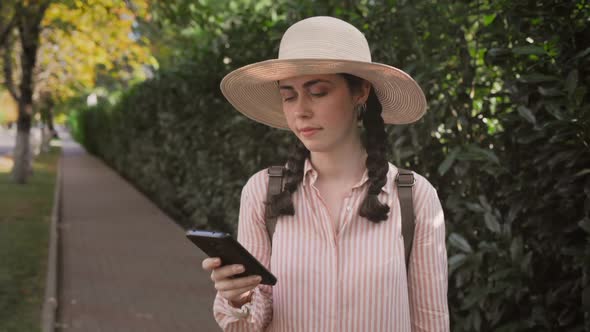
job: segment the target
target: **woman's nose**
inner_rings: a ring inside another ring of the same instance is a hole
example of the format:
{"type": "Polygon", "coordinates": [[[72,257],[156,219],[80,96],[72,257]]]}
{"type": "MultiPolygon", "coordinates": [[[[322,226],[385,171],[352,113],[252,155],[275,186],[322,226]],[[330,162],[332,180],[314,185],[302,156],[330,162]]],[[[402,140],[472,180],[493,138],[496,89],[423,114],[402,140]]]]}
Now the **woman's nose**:
{"type": "Polygon", "coordinates": [[[312,115],[313,114],[310,103],[306,100],[305,99],[307,98],[299,98],[294,106],[295,115],[298,117],[308,117],[312,115]]]}

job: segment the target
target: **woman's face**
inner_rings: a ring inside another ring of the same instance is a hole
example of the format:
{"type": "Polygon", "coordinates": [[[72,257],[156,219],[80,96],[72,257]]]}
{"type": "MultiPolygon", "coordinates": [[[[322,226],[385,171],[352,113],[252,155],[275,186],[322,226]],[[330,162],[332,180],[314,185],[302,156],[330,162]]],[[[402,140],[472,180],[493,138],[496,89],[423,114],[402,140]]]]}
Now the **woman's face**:
{"type": "Polygon", "coordinates": [[[300,76],[279,81],[280,92],[282,99],[283,111],[289,127],[308,149],[312,152],[326,152],[334,150],[347,144],[357,144],[360,139],[359,131],[357,125],[357,114],[354,110],[355,106],[366,101],[370,86],[367,82],[358,93],[351,93],[346,80],[341,75],[335,74],[317,75],[300,76]]]}

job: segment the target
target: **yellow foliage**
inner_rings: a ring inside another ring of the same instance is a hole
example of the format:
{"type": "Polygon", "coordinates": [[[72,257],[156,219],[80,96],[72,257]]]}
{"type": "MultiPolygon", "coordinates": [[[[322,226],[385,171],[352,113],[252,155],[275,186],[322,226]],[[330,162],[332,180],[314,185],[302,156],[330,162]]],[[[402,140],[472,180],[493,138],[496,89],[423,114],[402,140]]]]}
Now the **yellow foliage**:
{"type": "Polygon", "coordinates": [[[16,122],[18,115],[18,106],[16,102],[12,97],[7,91],[0,91],[0,124],[11,122],[16,122]]]}
{"type": "Polygon", "coordinates": [[[50,92],[59,99],[70,97],[78,91],[94,87],[98,72],[117,78],[142,75],[141,66],[152,62],[149,46],[142,37],[142,44],[137,43],[133,28],[137,15],[142,16],[146,15],[148,10],[147,0],[133,0],[133,11],[122,0],[86,0],[74,2],[74,6],[56,2],[52,3],[45,14],[39,52],[37,90],[50,92]]]}

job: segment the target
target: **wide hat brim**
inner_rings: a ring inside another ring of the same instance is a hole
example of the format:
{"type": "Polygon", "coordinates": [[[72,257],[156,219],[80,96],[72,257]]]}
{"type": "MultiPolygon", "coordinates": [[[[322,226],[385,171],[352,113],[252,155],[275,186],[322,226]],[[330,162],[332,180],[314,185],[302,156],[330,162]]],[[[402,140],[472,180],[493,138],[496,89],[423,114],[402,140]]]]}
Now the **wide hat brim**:
{"type": "Polygon", "coordinates": [[[282,101],[277,81],[288,78],[307,75],[347,73],[365,79],[371,83],[382,106],[382,116],[385,123],[392,124],[407,124],[419,120],[426,112],[426,100],[423,92],[419,85],[405,72],[394,67],[379,63],[347,60],[319,59],[274,59],[248,65],[235,70],[226,75],[221,82],[221,91],[227,99],[237,110],[253,120],[275,128],[289,129],[282,110],[282,101]]]}

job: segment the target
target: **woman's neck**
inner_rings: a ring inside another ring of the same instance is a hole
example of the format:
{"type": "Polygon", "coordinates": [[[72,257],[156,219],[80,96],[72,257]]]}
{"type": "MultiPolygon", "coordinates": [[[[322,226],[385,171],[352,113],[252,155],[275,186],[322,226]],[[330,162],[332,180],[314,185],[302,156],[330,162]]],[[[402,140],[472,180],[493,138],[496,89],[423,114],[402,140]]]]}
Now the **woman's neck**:
{"type": "Polygon", "coordinates": [[[314,168],[318,172],[318,176],[324,180],[333,180],[350,179],[356,181],[360,180],[367,166],[365,166],[367,154],[360,141],[359,144],[348,148],[339,149],[338,151],[322,152],[310,152],[310,160],[314,168]]]}

